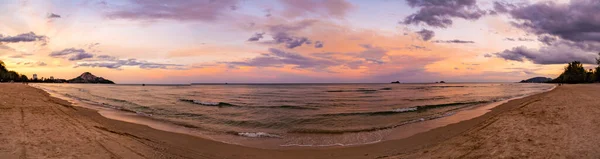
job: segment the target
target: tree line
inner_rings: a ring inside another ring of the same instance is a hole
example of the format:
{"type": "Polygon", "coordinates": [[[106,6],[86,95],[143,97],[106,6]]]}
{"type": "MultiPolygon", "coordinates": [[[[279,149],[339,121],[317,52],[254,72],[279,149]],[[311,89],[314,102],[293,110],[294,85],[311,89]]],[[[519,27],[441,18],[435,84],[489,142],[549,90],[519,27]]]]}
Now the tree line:
{"type": "Polygon", "coordinates": [[[25,82],[29,81],[28,77],[26,75],[20,74],[14,71],[10,70],[7,69],[5,64],[4,62],[0,60],[0,82],[11,82],[9,81],[18,82],[25,82]]]}
{"type": "Polygon", "coordinates": [[[1,59],[0,61],[0,82],[27,82],[46,83],[62,83],[67,82],[66,80],[62,79],[43,79],[45,78],[37,79],[29,79],[26,75],[22,74],[19,74],[18,72],[10,70],[7,69],[5,64],[1,59]]]}
{"type": "MultiPolygon", "coordinates": [[[[596,62],[599,66],[598,66],[594,69],[592,69],[586,70],[581,62],[577,61],[570,62],[565,68],[563,73],[556,78],[549,82],[552,83],[568,83],[572,84],[579,83],[591,83],[600,82],[600,62],[600,58],[596,58],[596,62]]],[[[598,53],[599,55],[600,57],[600,53],[598,53]]]]}

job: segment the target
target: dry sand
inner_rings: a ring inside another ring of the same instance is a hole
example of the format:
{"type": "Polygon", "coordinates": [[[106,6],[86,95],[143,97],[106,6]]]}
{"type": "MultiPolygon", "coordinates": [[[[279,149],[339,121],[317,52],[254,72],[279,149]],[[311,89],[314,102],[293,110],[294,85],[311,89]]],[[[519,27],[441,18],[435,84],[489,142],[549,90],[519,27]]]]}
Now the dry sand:
{"type": "Polygon", "coordinates": [[[306,149],[298,150],[271,150],[251,148],[212,141],[192,136],[153,129],[146,126],[108,119],[89,109],[73,106],[66,101],[51,97],[44,91],[21,84],[0,84],[0,158],[303,158],[430,158],[522,158],[526,157],[541,158],[600,158],[599,148],[600,118],[600,85],[566,85],[549,92],[511,101],[495,108],[485,115],[469,120],[439,128],[407,138],[360,146],[306,149]]]}
{"type": "Polygon", "coordinates": [[[512,109],[492,117],[463,133],[450,139],[419,150],[389,158],[578,158],[600,158],[600,84],[586,84],[584,85],[562,85],[552,91],[524,99],[526,102],[512,109]]]}

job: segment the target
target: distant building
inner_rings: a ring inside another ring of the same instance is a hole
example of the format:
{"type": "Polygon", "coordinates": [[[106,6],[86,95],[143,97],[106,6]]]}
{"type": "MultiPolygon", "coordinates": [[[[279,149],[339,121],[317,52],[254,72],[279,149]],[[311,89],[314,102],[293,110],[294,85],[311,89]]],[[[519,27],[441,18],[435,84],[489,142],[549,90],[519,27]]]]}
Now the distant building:
{"type": "Polygon", "coordinates": [[[37,74],[33,74],[33,80],[37,80],[38,79],[37,74]]]}
{"type": "Polygon", "coordinates": [[[51,80],[54,80],[54,77],[52,76],[51,75],[49,79],[51,80]]]}

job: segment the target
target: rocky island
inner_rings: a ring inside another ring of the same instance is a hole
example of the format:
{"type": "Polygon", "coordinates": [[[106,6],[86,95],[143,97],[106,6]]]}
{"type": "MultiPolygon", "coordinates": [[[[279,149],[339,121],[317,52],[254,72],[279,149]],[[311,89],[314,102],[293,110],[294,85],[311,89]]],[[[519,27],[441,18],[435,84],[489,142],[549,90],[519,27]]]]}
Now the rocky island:
{"type": "Polygon", "coordinates": [[[114,84],[114,82],[110,80],[100,77],[98,77],[94,75],[89,72],[84,72],[84,73],[77,77],[66,81],[69,83],[95,83],[110,84],[114,84]]]}
{"type": "Polygon", "coordinates": [[[544,83],[549,82],[553,80],[552,78],[542,77],[536,77],[532,78],[525,80],[520,81],[520,83],[544,83]]]}

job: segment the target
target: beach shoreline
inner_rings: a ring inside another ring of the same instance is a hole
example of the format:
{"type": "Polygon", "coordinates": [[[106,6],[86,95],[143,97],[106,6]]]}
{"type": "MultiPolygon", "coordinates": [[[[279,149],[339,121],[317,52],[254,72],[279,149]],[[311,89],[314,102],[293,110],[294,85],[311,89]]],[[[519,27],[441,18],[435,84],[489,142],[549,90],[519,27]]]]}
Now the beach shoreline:
{"type": "MultiPolygon", "coordinates": [[[[522,98],[538,93],[530,94],[489,102],[467,106],[451,112],[448,114],[440,115],[436,118],[406,123],[390,128],[379,130],[373,133],[380,134],[381,138],[377,140],[360,143],[343,144],[339,143],[323,145],[305,144],[306,145],[288,144],[282,144],[279,138],[249,137],[244,137],[238,134],[234,134],[228,133],[224,135],[217,136],[206,135],[202,132],[197,130],[195,126],[184,123],[174,122],[163,119],[158,119],[149,114],[141,113],[130,110],[123,110],[116,107],[106,107],[106,105],[94,104],[87,102],[82,99],[71,97],[72,95],[65,95],[38,85],[32,85],[35,87],[44,90],[52,96],[71,102],[73,105],[95,110],[103,116],[110,119],[148,126],[155,129],[189,135],[224,143],[262,149],[284,150],[305,149],[313,149],[332,148],[349,147],[373,144],[390,140],[396,140],[405,138],[440,127],[470,119],[480,116],[490,111],[490,109],[511,100],[522,98]],[[233,137],[237,138],[237,141],[228,141],[233,137]]],[[[555,87],[543,91],[549,91],[555,88],[555,87]]]]}
{"type": "MultiPolygon", "coordinates": [[[[166,158],[170,156],[176,158],[307,158],[330,158],[334,157],[347,158],[375,158],[392,156],[403,154],[442,142],[469,130],[502,113],[511,110],[529,102],[539,100],[540,97],[557,91],[557,89],[548,92],[532,95],[524,98],[512,100],[493,108],[490,112],[472,119],[437,128],[402,139],[385,141],[373,144],[342,147],[332,147],[286,150],[276,150],[252,148],[218,142],[193,136],[154,129],[147,126],[109,119],[104,117],[94,110],[81,107],[74,107],[68,102],[51,96],[43,90],[20,84],[0,84],[0,88],[22,93],[34,93],[31,98],[24,98],[20,102],[15,99],[8,99],[5,92],[1,97],[16,103],[12,107],[2,109],[17,109],[29,103],[38,103],[43,108],[59,109],[72,117],[77,116],[73,118],[81,127],[73,130],[87,132],[92,130],[114,134],[120,137],[110,138],[99,138],[97,142],[107,142],[128,143],[119,145],[129,146],[132,151],[142,151],[146,148],[154,150],[159,149],[165,151],[147,152],[151,154],[161,153],[161,155],[144,157],[149,158],[166,158]],[[155,145],[147,143],[162,143],[155,145]]],[[[94,132],[82,133],[84,137],[94,132]]],[[[63,123],[72,123],[73,121],[64,120],[63,123]]],[[[52,138],[53,136],[42,134],[42,136],[52,138]]],[[[70,152],[74,155],[84,155],[74,152],[70,152]]],[[[133,154],[147,154],[144,152],[132,153],[133,154]]],[[[62,138],[58,136],[54,138],[62,138]]]]}

